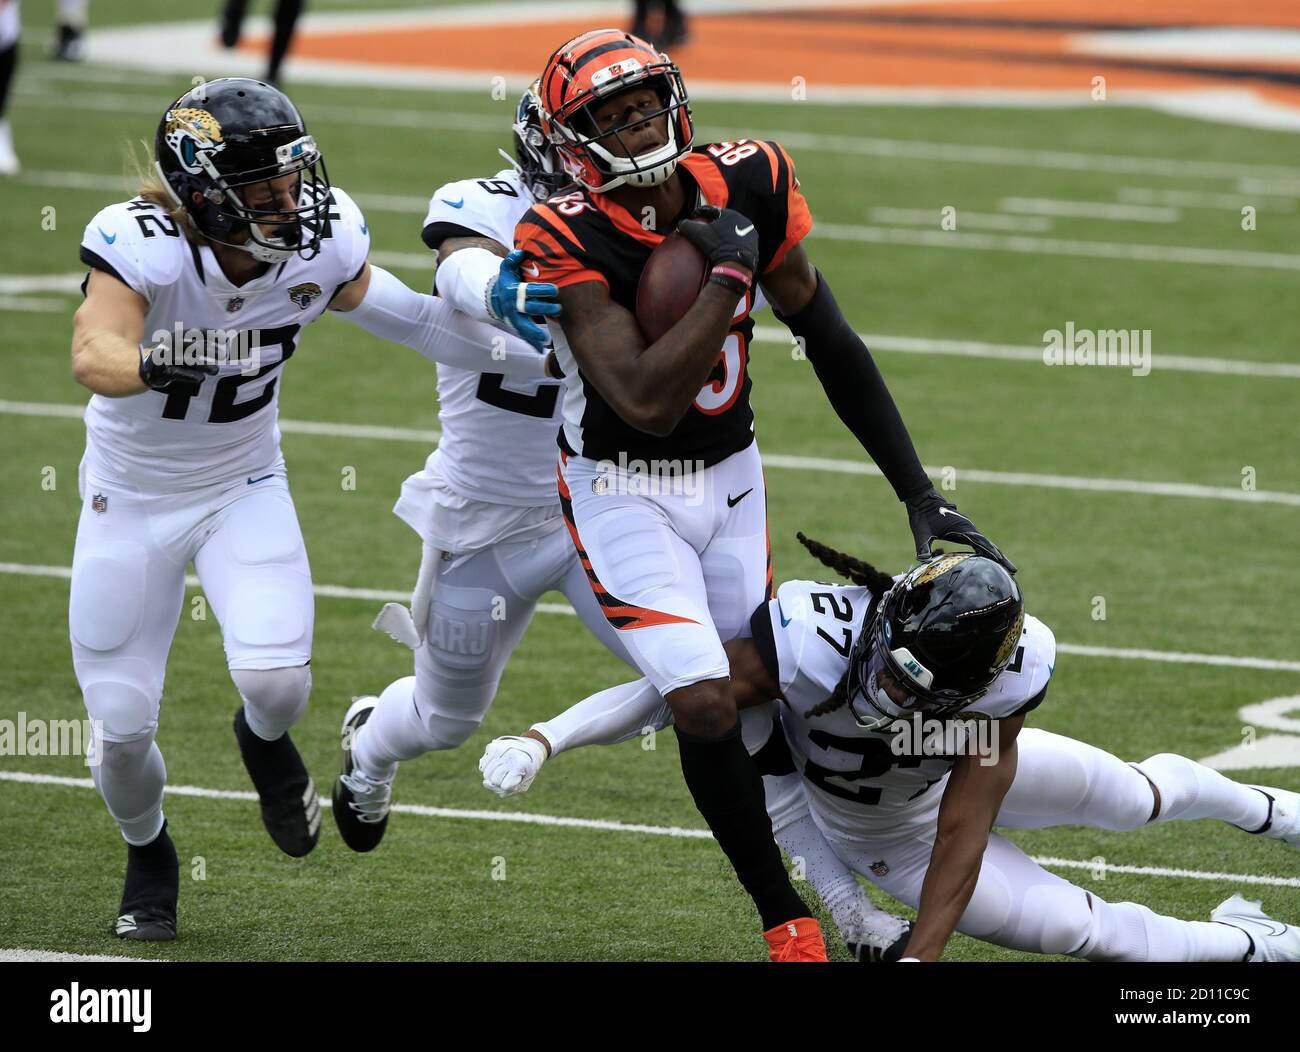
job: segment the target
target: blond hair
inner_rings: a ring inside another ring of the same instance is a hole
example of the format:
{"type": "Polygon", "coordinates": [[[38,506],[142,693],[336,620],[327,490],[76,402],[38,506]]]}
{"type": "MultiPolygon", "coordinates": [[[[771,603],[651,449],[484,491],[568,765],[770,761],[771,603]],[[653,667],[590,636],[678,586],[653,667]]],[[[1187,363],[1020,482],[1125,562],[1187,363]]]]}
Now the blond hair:
{"type": "Polygon", "coordinates": [[[186,208],[178,202],[168,186],[164,182],[153,162],[152,151],[147,142],[141,140],[136,144],[129,144],[128,149],[127,164],[130,178],[136,180],[138,197],[152,204],[168,215],[183,232],[188,242],[200,246],[212,243],[200,232],[186,208]]]}

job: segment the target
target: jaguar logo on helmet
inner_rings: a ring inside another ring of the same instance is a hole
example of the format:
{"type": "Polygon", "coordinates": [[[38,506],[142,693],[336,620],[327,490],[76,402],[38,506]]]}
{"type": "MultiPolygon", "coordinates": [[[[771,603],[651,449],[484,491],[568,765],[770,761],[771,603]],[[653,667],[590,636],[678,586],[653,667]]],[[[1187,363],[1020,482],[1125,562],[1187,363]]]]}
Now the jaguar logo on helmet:
{"type": "Polygon", "coordinates": [[[220,123],[206,110],[191,108],[180,108],[166,112],[165,120],[166,124],[165,141],[177,157],[184,170],[193,174],[198,174],[206,170],[202,162],[225,149],[220,123]]]}
{"type": "Polygon", "coordinates": [[[959,554],[955,555],[944,556],[927,563],[921,571],[910,583],[914,587],[931,582],[954,568],[965,560],[971,558],[971,554],[959,554]]]}
{"type": "Polygon", "coordinates": [[[1005,635],[994,658],[994,666],[1000,670],[1009,662],[1012,652],[1023,632],[1024,614],[1022,607],[1014,622],[1005,635]]]}

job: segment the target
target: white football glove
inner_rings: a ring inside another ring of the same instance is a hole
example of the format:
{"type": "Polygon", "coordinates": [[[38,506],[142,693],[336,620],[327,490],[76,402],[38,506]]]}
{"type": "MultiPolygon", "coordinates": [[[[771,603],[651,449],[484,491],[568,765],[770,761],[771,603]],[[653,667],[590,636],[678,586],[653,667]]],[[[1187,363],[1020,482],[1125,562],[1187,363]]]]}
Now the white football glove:
{"type": "Polygon", "coordinates": [[[479,768],[484,777],[483,786],[504,798],[523,793],[529,789],[546,758],[547,748],[536,739],[514,736],[502,736],[489,742],[479,764],[479,768]]]}

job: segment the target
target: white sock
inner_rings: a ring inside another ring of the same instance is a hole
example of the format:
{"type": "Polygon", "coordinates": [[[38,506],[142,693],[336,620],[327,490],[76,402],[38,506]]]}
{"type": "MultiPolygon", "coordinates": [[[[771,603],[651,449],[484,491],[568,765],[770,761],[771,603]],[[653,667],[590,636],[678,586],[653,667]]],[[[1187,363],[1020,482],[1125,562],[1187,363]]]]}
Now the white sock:
{"type": "Polygon", "coordinates": [[[436,748],[436,743],[431,742],[414,705],[415,676],[408,676],[393,682],[382,692],[372,714],[353,739],[352,748],[354,764],[361,774],[372,781],[389,782],[395,775],[399,761],[417,757],[436,748]]]}
{"type": "Polygon", "coordinates": [[[1251,946],[1250,938],[1242,929],[1214,922],[1187,921],[1158,914],[1143,905],[1129,902],[1110,904],[1090,895],[1094,915],[1093,934],[1078,955],[1094,961],[1162,962],[1243,961],[1251,946]]]}
{"type": "Polygon", "coordinates": [[[130,742],[100,742],[101,762],[91,768],[92,778],[108,809],[128,843],[138,846],[146,845],[156,838],[163,825],[163,800],[166,771],[162,753],[153,739],[130,742]]]}
{"type": "Polygon", "coordinates": [[[865,921],[863,910],[864,894],[854,875],[831,849],[810,815],[806,814],[794,820],[775,833],[776,841],[793,861],[803,860],[804,874],[832,916],[838,929],[847,936],[861,928],[865,921]]]}
{"type": "Polygon", "coordinates": [[[1160,793],[1160,812],[1155,822],[1209,818],[1218,819],[1251,832],[1260,829],[1268,819],[1270,805],[1267,797],[1260,791],[1226,777],[1218,772],[1185,757],[1167,753],[1153,756],[1135,766],[1154,783],[1160,793]]]}

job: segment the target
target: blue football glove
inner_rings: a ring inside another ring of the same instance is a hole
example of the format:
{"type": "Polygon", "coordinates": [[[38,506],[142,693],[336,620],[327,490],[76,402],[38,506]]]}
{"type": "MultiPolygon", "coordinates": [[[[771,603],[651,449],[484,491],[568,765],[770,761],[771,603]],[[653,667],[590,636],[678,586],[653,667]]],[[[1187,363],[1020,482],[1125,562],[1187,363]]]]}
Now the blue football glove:
{"type": "Polygon", "coordinates": [[[524,250],[515,250],[503,259],[497,277],[487,289],[487,307],[494,320],[503,322],[521,337],[540,351],[550,343],[550,335],[544,323],[544,318],[558,316],[562,310],[557,300],[558,287],[550,283],[529,282],[522,277],[520,269],[525,254],[524,250]]]}

